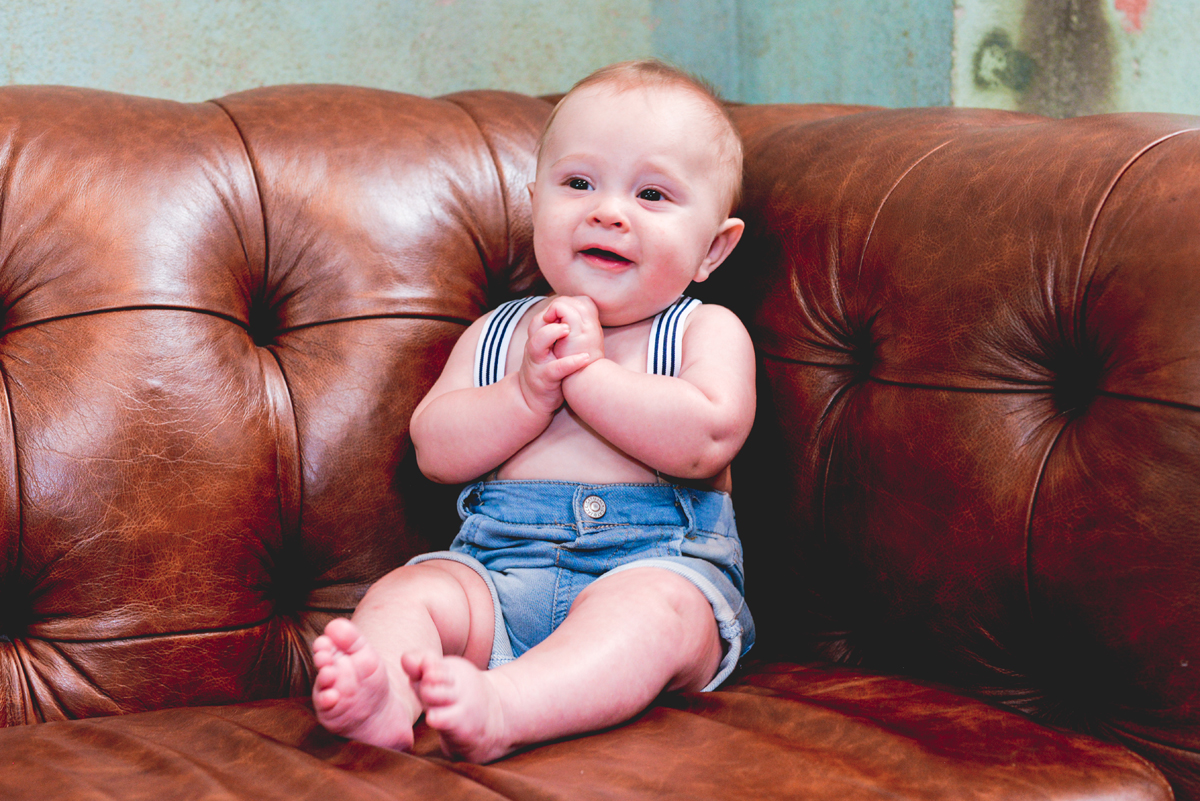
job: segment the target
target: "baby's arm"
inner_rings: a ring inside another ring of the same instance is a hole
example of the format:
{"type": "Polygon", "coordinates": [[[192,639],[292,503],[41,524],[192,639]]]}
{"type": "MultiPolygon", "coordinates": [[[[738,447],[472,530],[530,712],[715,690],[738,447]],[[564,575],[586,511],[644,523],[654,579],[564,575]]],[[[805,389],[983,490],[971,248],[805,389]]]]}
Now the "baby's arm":
{"type": "Polygon", "coordinates": [[[444,483],[457,483],[473,479],[492,471],[544,431],[563,402],[561,379],[588,363],[587,353],[578,353],[560,358],[554,354],[554,344],[567,335],[569,327],[547,309],[532,319],[520,369],[489,386],[476,388],[472,383],[475,348],[487,318],[476,321],[457,342],[438,380],[414,411],[410,431],[420,469],[429,478],[444,483]]]}
{"type": "MultiPolygon", "coordinates": [[[[608,359],[598,359],[564,380],[562,385],[566,402],[578,416],[618,449],[654,469],[679,478],[710,478],[729,464],[748,436],[755,410],[755,361],[752,343],[743,325],[731,311],[719,306],[706,304],[693,311],[684,337],[683,362],[678,379],[632,371],[608,359]]],[[[559,345],[560,349],[571,348],[572,336],[559,345]]]]}

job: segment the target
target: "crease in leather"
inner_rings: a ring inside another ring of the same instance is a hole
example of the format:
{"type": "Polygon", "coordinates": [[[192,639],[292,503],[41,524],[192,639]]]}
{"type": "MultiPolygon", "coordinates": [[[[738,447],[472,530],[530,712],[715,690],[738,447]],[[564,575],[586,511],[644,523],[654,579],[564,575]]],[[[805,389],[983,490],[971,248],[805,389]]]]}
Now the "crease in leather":
{"type": "MultiPolygon", "coordinates": [[[[266,202],[261,190],[260,171],[259,164],[253,156],[241,126],[231,111],[218,99],[207,101],[219,108],[228,119],[236,132],[249,168],[255,195],[258,199],[263,236],[263,257],[261,285],[258,290],[260,303],[265,301],[269,280],[271,244],[267,223],[266,202]]],[[[249,263],[248,252],[239,227],[239,240],[249,263]]]]}
{"type": "Polygon", "coordinates": [[[110,643],[121,643],[170,638],[199,637],[253,630],[268,625],[278,618],[278,614],[272,610],[266,617],[250,623],[171,631],[153,632],[127,636],[91,638],[45,638],[34,636],[24,638],[50,644],[79,645],[110,643]]]}
{"type": "MultiPolygon", "coordinates": [[[[111,728],[102,726],[102,720],[99,724],[86,720],[84,724],[94,729],[103,728],[109,735],[119,739],[125,739],[149,745],[149,753],[154,754],[159,751],[165,752],[196,769],[202,775],[212,779],[214,784],[227,792],[230,797],[237,797],[241,794],[233,792],[233,788],[214,771],[209,769],[207,764],[195,758],[187,752],[171,747],[167,738],[153,738],[124,728],[119,732],[113,732],[111,728]]],[[[194,775],[189,778],[189,789],[195,792],[194,775]]]]}
{"type": "MultiPolygon", "coordinates": [[[[1116,173],[1104,191],[1092,214],[1080,253],[1080,260],[1076,274],[1076,282],[1072,300],[1076,316],[1076,332],[1082,331],[1084,304],[1080,303],[1080,284],[1083,279],[1083,270],[1092,244],[1093,236],[1098,219],[1119,182],[1133,165],[1151,150],[1165,142],[1184,134],[1200,131],[1200,128],[1186,128],[1164,135],[1144,146],[1130,158],[1124,164],[1116,173]]],[[[1088,282],[1089,287],[1093,277],[1089,277],[1088,282]]]]}
{"type": "Polygon", "coordinates": [[[25,688],[35,707],[34,711],[37,721],[42,722],[52,720],[48,713],[52,712],[57,713],[54,720],[64,720],[71,719],[68,712],[68,707],[59,691],[59,685],[54,682],[43,682],[39,673],[32,669],[32,656],[26,647],[24,657],[21,661],[25,682],[25,688]],[[48,710],[36,688],[44,688],[46,695],[56,706],[53,710],[48,710]]]}
{"type": "MultiPolygon", "coordinates": [[[[504,215],[504,251],[506,255],[506,264],[511,264],[514,257],[511,229],[510,209],[501,166],[495,147],[480,122],[462,103],[447,97],[440,100],[455,106],[471,121],[488,151],[492,164],[495,181],[495,187],[499,194],[504,215]]],[[[489,268],[488,259],[483,258],[484,254],[482,242],[476,236],[474,244],[480,256],[481,263],[487,264],[489,268]]],[[[487,269],[484,274],[490,276],[491,269],[487,269]]]]}
{"type": "MultiPolygon", "coordinates": [[[[870,222],[860,255],[857,269],[856,280],[860,281],[867,251],[871,243],[877,222],[893,193],[916,168],[935,153],[947,146],[953,139],[946,139],[913,161],[893,183],[880,201],[870,222]]],[[[839,310],[845,318],[845,307],[839,291],[837,296],[839,301],[839,310]]]]}
{"type": "MultiPolygon", "coordinates": [[[[121,710],[121,705],[93,676],[90,672],[85,669],[62,648],[60,642],[48,640],[42,640],[45,645],[54,651],[63,662],[72,668],[76,676],[83,679],[92,691],[112,704],[114,709],[121,710]]],[[[61,703],[61,699],[56,697],[56,699],[61,703]]],[[[63,709],[67,708],[64,704],[63,709]]]]}
{"type": "MultiPolygon", "coordinates": [[[[22,496],[22,473],[16,437],[17,429],[11,394],[8,370],[0,358],[0,388],[3,392],[2,401],[4,405],[4,423],[10,448],[5,450],[4,457],[11,459],[12,475],[12,485],[5,488],[9,500],[10,508],[3,510],[0,520],[15,522],[16,530],[14,536],[15,540],[12,562],[8,567],[11,576],[16,577],[20,575],[23,558],[23,549],[24,527],[22,496]]],[[[8,580],[8,576],[0,575],[0,579],[8,580]]]]}
{"type": "MultiPolygon", "coordinates": [[[[228,314],[203,308],[170,304],[138,304],[134,305],[101,308],[41,318],[16,325],[0,332],[0,338],[17,331],[55,322],[105,314],[135,311],[172,311],[201,314],[227,321],[250,333],[250,327],[248,323],[228,314]]],[[[407,312],[398,312],[345,316],[310,322],[282,328],[273,332],[273,336],[277,337],[298,331],[334,324],[376,319],[424,320],[468,326],[472,321],[452,316],[407,312]]]]}
{"type": "Polygon", "coordinates": [[[295,399],[281,359],[273,346],[258,348],[265,391],[271,402],[270,415],[274,428],[277,495],[281,533],[281,547],[285,550],[296,547],[302,530],[304,491],[302,475],[303,463],[299,425],[295,412],[295,399]],[[263,351],[270,354],[270,363],[262,355],[263,351]],[[268,364],[274,365],[274,370],[267,368],[268,364]],[[291,466],[285,468],[285,458],[291,466]]]}
{"type": "Polygon", "coordinates": [[[1039,499],[1050,459],[1069,424],[1062,417],[1057,417],[1061,422],[1057,431],[1043,454],[1027,507],[1025,526],[1024,549],[1025,574],[1024,579],[1024,589],[1027,611],[1031,625],[1036,628],[1037,616],[1033,601],[1032,531],[1038,498],[1039,499]]]}
{"type": "MultiPolygon", "coordinates": [[[[948,384],[934,384],[900,381],[873,376],[867,376],[859,382],[923,390],[986,395],[1046,395],[1048,390],[1045,382],[1024,381],[1018,378],[1010,379],[1015,383],[1029,383],[1030,388],[965,387],[948,384]]],[[[1200,405],[1098,389],[1094,396],[1149,404],[1186,411],[1200,411],[1200,405]]],[[[822,369],[848,371],[853,370],[852,365],[803,360],[762,351],[760,356],[775,362],[822,369]]]]}

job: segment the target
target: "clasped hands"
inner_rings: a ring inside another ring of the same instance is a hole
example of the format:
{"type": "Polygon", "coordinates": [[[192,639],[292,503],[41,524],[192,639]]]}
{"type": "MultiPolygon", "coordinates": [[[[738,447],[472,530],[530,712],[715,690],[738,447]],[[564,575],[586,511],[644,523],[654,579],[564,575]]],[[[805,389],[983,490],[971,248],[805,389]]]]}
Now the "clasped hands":
{"type": "Polygon", "coordinates": [[[604,357],[604,336],[595,303],[587,296],[556,296],[541,315],[531,321],[519,375],[521,390],[526,402],[533,410],[552,415],[564,404],[563,382],[571,375],[604,357]]]}

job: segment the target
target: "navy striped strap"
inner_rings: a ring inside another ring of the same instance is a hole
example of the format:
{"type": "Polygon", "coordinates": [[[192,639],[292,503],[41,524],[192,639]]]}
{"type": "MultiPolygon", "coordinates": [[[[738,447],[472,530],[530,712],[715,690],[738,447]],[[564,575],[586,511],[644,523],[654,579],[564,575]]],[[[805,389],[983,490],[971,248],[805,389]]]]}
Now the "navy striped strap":
{"type": "Polygon", "coordinates": [[[682,361],[682,344],[685,318],[702,302],[687,296],[681,296],[676,302],[655,317],[652,323],[648,346],[646,373],[677,377],[682,361]]]}
{"type": "MultiPolygon", "coordinates": [[[[485,326],[476,347],[474,374],[475,387],[482,387],[497,382],[504,376],[511,339],[518,323],[531,306],[543,300],[545,296],[535,296],[506,302],[495,309],[485,326]]],[[[652,322],[647,351],[647,373],[677,377],[682,361],[682,346],[684,323],[687,317],[702,302],[682,295],[676,302],[656,316],[652,322]]]]}
{"type": "Polygon", "coordinates": [[[545,296],[534,296],[506,302],[496,308],[486,324],[477,344],[475,359],[474,382],[476,387],[483,387],[499,381],[505,374],[507,355],[513,333],[517,324],[531,306],[544,299],[545,296]]]}

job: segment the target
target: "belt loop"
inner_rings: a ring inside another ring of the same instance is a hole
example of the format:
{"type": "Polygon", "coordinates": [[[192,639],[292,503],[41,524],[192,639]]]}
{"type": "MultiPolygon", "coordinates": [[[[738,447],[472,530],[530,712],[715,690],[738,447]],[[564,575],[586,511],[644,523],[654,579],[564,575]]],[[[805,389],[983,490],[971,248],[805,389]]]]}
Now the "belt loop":
{"type": "Polygon", "coordinates": [[[464,520],[474,512],[469,508],[478,504],[481,500],[479,491],[483,483],[481,482],[475,482],[465,487],[460,494],[458,500],[458,511],[461,519],[464,520]]]}
{"type": "Polygon", "coordinates": [[[586,534],[585,527],[585,517],[582,511],[583,500],[588,491],[586,487],[581,484],[577,484],[572,495],[571,502],[571,513],[576,532],[576,537],[582,537],[586,534]]]}
{"type": "Polygon", "coordinates": [[[677,485],[672,485],[675,495],[675,502],[678,508],[683,512],[687,525],[688,533],[694,533],[696,529],[696,522],[692,496],[688,490],[677,485]]]}

